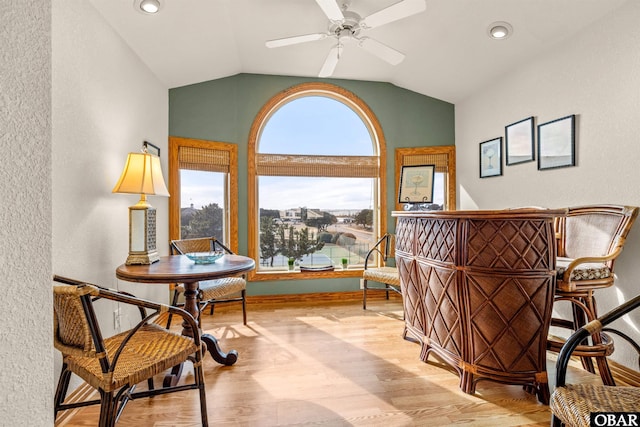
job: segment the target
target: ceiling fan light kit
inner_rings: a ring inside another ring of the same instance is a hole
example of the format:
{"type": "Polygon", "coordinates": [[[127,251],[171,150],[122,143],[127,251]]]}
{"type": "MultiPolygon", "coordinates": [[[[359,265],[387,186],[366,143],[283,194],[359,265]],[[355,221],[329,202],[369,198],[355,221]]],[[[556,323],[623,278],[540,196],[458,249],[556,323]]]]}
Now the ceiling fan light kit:
{"type": "Polygon", "coordinates": [[[329,20],[328,31],[324,33],[315,33],[270,40],[265,43],[266,47],[273,48],[319,40],[329,37],[334,37],[337,43],[331,48],[319,73],[319,77],[328,77],[332,75],[342,54],[344,43],[353,42],[359,47],[393,65],[399,64],[406,57],[403,53],[372,38],[359,36],[362,31],[377,27],[420,13],[426,9],[425,0],[403,0],[363,18],[355,12],[348,10],[348,2],[343,3],[342,7],[334,0],[315,0],[318,5],[329,20]]]}

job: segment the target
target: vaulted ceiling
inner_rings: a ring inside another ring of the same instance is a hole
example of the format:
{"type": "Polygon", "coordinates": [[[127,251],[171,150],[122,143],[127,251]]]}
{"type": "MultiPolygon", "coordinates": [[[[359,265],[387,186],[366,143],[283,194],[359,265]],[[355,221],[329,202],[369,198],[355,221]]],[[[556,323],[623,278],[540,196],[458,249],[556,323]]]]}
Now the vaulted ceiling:
{"type": "MultiPolygon", "coordinates": [[[[425,0],[426,10],[415,15],[366,30],[361,33],[405,54],[404,60],[397,65],[392,65],[354,43],[346,43],[333,73],[333,78],[388,82],[419,93],[454,103],[459,102],[511,70],[523,66],[534,57],[552,49],[603,17],[628,0],[425,0]],[[488,35],[488,27],[495,21],[507,21],[513,28],[513,34],[505,40],[493,40],[488,35]]],[[[329,20],[316,0],[161,0],[162,6],[159,13],[150,16],[134,9],[135,0],[89,0],[160,80],[170,88],[246,73],[317,77],[330,50],[338,41],[333,37],[270,49],[265,46],[265,41],[293,36],[328,32],[329,20]]],[[[364,17],[395,4],[399,0],[350,0],[347,9],[364,17]]]]}

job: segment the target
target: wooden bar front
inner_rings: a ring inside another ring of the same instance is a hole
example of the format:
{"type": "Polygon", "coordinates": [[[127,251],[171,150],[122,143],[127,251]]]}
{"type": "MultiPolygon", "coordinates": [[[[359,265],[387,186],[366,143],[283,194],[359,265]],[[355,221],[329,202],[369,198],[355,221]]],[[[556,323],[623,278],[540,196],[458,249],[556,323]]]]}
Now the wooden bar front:
{"type": "Polygon", "coordinates": [[[452,366],[460,375],[460,388],[467,393],[474,393],[477,381],[485,379],[511,384],[520,384],[536,394],[540,402],[548,403],[549,391],[546,367],[546,346],[556,282],[554,218],[565,214],[565,210],[514,209],[498,211],[392,212],[397,219],[396,232],[396,261],[400,275],[405,317],[405,333],[422,343],[421,358],[425,363],[432,352],[452,366]]]}

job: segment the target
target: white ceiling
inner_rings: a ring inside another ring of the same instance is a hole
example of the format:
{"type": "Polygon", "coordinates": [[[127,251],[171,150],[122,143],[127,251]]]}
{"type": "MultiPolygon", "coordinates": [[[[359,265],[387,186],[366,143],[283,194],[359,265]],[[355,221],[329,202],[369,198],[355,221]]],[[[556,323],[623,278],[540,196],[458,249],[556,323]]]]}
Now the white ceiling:
{"type": "MultiPolygon", "coordinates": [[[[425,12],[366,31],[366,35],[407,54],[405,60],[395,67],[354,45],[347,45],[332,77],[337,78],[388,82],[407,89],[453,103],[460,101],[506,73],[564,41],[629,0],[427,0],[425,12]],[[494,21],[508,21],[514,28],[513,35],[505,40],[491,40],[487,34],[487,27],[494,21]]],[[[246,73],[316,77],[330,49],[336,41],[332,38],[273,49],[265,47],[266,40],[327,31],[328,20],[315,0],[164,0],[159,14],[147,15],[134,10],[134,0],[91,0],[91,2],[158,78],[170,88],[246,73]]],[[[351,0],[349,9],[365,16],[391,5],[399,0],[351,0]]]]}

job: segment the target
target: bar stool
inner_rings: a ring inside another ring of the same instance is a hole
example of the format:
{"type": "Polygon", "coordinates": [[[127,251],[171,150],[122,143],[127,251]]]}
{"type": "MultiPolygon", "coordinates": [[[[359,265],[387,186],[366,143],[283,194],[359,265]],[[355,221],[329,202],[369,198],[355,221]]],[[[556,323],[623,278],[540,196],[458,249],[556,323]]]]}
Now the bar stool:
{"type": "MultiPolygon", "coordinates": [[[[639,212],[639,207],[608,205],[592,205],[569,208],[566,217],[556,218],[557,256],[557,285],[554,304],[563,301],[569,302],[572,310],[572,320],[552,317],[551,326],[566,328],[574,332],[587,323],[594,320],[598,317],[596,301],[594,291],[612,286],[614,282],[614,263],[621,252],[628,234],[639,212]]],[[[591,335],[590,342],[584,342],[577,346],[573,354],[580,357],[584,368],[594,374],[595,370],[592,357],[596,360],[598,371],[605,385],[616,385],[605,357],[613,353],[613,341],[607,333],[598,332],[591,335]]],[[[559,352],[566,341],[550,335],[547,345],[549,351],[559,352]]]]}

